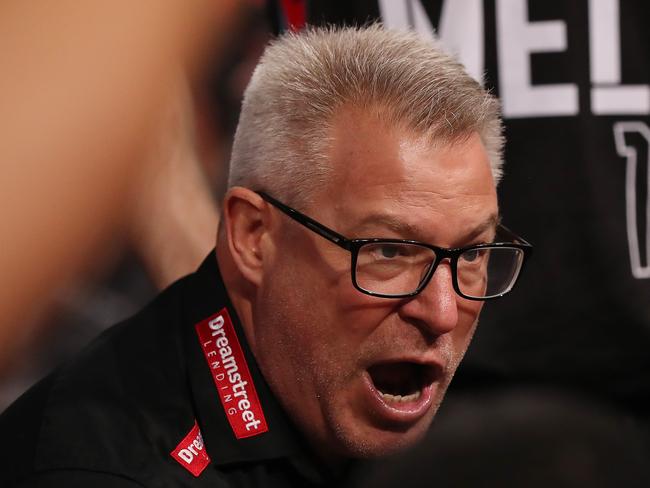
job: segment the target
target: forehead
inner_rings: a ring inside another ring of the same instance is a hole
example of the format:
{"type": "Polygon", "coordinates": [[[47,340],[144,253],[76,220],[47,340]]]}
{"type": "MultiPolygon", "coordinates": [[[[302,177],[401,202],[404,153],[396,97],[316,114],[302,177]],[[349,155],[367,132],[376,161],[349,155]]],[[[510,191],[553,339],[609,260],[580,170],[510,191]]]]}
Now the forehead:
{"type": "Polygon", "coordinates": [[[331,180],[318,199],[323,207],[335,213],[332,217],[351,226],[368,221],[372,215],[383,215],[417,229],[422,234],[413,238],[431,238],[451,240],[452,234],[477,225],[497,213],[496,191],[487,154],[478,134],[471,134],[458,142],[433,145],[428,137],[416,134],[408,128],[390,125],[376,116],[351,109],[338,113],[331,125],[331,143],[328,156],[333,169],[331,180]],[[445,223],[448,232],[442,232],[445,223]]]}

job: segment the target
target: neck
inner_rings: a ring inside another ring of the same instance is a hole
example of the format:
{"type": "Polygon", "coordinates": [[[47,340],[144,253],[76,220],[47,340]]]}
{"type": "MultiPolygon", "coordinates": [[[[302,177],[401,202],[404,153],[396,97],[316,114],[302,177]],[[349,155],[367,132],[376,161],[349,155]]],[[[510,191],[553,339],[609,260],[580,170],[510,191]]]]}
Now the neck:
{"type": "MultiPolygon", "coordinates": [[[[253,302],[255,291],[251,284],[242,277],[232,258],[226,243],[219,242],[216,248],[217,261],[225,287],[233,307],[239,319],[249,346],[254,356],[258,358],[255,329],[253,322],[253,302]]],[[[321,443],[305,438],[307,442],[305,454],[309,457],[313,457],[323,469],[323,473],[328,473],[328,477],[337,477],[347,471],[351,464],[351,460],[342,456],[334,449],[321,443]]]]}
{"type": "Polygon", "coordinates": [[[227,243],[219,243],[216,248],[217,261],[225,287],[231,302],[239,319],[248,343],[254,355],[256,351],[256,339],[254,331],[253,323],[252,302],[251,298],[253,291],[250,286],[241,276],[227,249],[227,243]]]}

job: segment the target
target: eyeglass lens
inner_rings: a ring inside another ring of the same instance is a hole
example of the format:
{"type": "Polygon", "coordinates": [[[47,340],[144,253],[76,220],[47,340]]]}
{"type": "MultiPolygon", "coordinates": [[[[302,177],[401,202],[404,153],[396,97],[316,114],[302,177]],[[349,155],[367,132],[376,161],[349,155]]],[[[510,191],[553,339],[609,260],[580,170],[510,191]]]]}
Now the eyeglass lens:
{"type": "MultiPolygon", "coordinates": [[[[359,248],[355,271],[355,275],[357,286],[369,292],[389,296],[403,296],[413,293],[420,287],[436,257],[434,250],[416,244],[379,242],[365,244],[359,248]]],[[[523,251],[513,247],[471,248],[460,255],[457,262],[457,281],[459,290],[464,296],[475,298],[486,298],[500,295],[509,291],[515,282],[523,261],[523,251]]]]}

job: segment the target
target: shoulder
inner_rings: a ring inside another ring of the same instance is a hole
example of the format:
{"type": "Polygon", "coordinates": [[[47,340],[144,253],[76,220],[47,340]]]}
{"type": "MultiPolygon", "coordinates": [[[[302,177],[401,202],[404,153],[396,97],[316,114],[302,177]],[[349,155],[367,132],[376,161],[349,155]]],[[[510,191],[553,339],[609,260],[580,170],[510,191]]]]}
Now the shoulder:
{"type": "Polygon", "coordinates": [[[32,388],[0,416],[0,486],[12,486],[20,480],[26,480],[24,486],[136,486],[148,486],[147,479],[155,479],[170,468],[172,479],[176,467],[170,453],[194,422],[186,379],[180,319],[179,288],[182,282],[167,290],[140,313],[102,334],[75,359],[32,388]]]}
{"type": "Polygon", "coordinates": [[[64,486],[67,488],[142,488],[146,486],[126,477],[113,474],[80,470],[54,470],[33,475],[19,481],[15,485],[11,485],[6,488],[59,488],[64,486]]]}

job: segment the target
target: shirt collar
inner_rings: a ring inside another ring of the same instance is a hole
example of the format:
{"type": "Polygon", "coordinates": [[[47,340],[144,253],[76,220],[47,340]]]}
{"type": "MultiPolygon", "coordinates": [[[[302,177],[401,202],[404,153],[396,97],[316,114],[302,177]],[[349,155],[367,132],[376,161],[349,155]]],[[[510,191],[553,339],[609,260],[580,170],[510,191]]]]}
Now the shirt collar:
{"type": "Polygon", "coordinates": [[[230,300],[218,268],[216,256],[213,251],[204,261],[196,273],[191,276],[183,297],[183,334],[187,355],[189,382],[197,418],[208,453],[214,465],[222,467],[232,464],[265,462],[270,460],[287,459],[307,480],[318,483],[324,480],[319,469],[310,456],[310,451],[301,435],[291,423],[263,377],[247,342],[237,314],[230,300]],[[218,394],[214,380],[195,328],[197,324],[219,312],[225,308],[227,309],[249,370],[268,426],[268,431],[252,437],[236,439],[218,394]]]}

